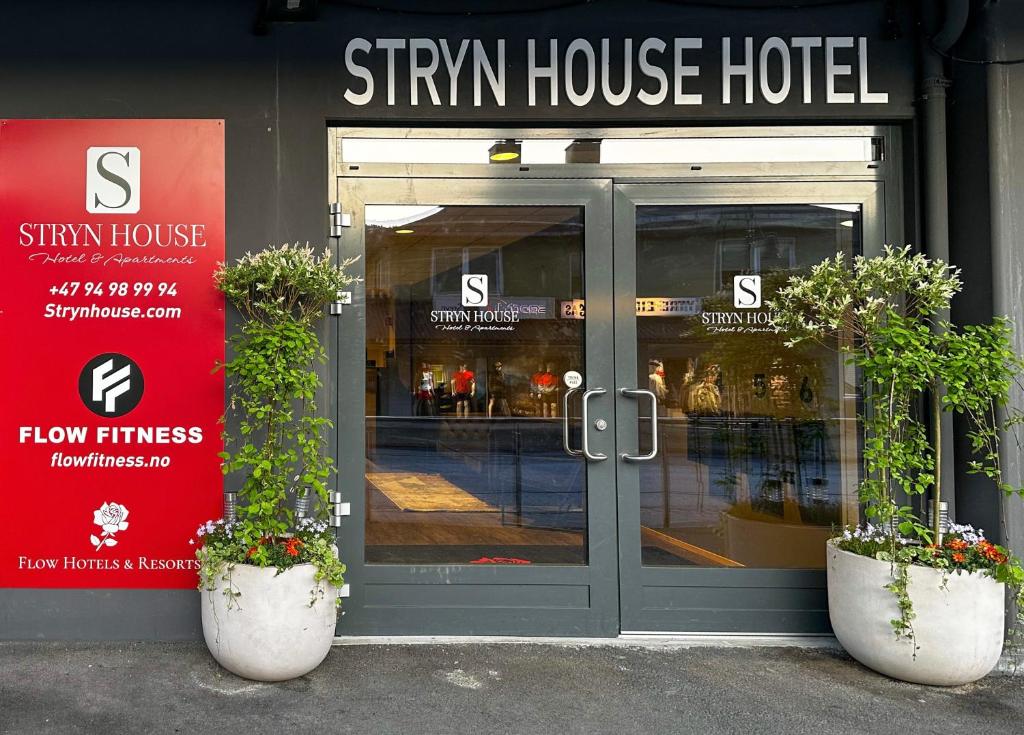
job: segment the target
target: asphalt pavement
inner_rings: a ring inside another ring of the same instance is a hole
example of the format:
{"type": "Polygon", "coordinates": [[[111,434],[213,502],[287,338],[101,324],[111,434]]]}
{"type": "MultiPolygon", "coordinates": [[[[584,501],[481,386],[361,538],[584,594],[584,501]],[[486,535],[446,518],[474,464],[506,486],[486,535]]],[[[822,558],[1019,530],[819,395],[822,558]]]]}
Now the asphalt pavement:
{"type": "Polygon", "coordinates": [[[893,681],[865,669],[834,648],[724,647],[658,647],[471,642],[413,645],[400,643],[335,646],[322,666],[310,675],[283,684],[262,684],[241,679],[218,667],[202,644],[110,644],[0,643],[0,733],[9,734],[292,733],[355,733],[371,735],[500,734],[735,734],[983,733],[991,735],[1024,733],[1024,676],[993,676],[972,685],[950,689],[930,688],[893,681]]]}

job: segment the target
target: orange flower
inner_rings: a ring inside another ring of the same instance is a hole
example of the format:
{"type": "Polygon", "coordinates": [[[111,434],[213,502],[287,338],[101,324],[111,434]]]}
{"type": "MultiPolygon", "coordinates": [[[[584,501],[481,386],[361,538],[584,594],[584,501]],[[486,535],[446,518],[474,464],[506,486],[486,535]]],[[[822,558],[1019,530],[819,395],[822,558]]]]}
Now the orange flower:
{"type": "Polygon", "coordinates": [[[985,550],[984,555],[987,559],[1001,565],[1006,561],[1006,556],[993,547],[985,550]]]}
{"type": "Polygon", "coordinates": [[[968,548],[968,543],[962,539],[955,538],[947,540],[946,544],[947,547],[955,551],[962,551],[968,548]]]}
{"type": "Polygon", "coordinates": [[[958,552],[954,552],[952,556],[953,561],[957,563],[963,563],[966,558],[964,554],[958,552]]]}
{"type": "Polygon", "coordinates": [[[297,538],[290,538],[285,543],[285,547],[286,553],[290,556],[295,557],[299,555],[299,549],[298,547],[302,545],[302,541],[297,538]]]}

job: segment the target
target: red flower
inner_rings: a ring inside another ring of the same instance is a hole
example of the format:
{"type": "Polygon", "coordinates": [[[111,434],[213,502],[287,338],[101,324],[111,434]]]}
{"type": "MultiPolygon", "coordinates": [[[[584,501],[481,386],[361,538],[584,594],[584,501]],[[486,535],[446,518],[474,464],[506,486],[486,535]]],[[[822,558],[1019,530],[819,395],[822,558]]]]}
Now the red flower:
{"type": "Polygon", "coordinates": [[[301,546],[303,542],[299,539],[294,537],[289,539],[285,542],[285,551],[289,556],[296,557],[299,555],[299,546],[301,546]]]}
{"type": "Polygon", "coordinates": [[[998,550],[996,546],[987,541],[981,541],[977,543],[977,548],[986,559],[997,564],[1004,564],[1007,560],[1007,556],[998,550]]]}
{"type": "Polygon", "coordinates": [[[966,558],[963,553],[955,552],[952,556],[953,561],[957,563],[963,563],[966,558]]]}

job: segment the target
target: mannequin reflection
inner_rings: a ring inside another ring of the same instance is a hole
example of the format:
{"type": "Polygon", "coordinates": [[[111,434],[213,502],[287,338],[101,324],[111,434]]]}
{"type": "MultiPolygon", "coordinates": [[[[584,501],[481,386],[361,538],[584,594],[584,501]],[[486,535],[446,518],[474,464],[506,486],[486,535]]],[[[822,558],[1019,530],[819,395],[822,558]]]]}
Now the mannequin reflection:
{"type": "Polygon", "coordinates": [[[547,363],[540,366],[531,378],[530,391],[536,405],[536,415],[546,417],[557,417],[557,396],[558,380],[552,371],[552,363],[547,363]]]}
{"type": "Polygon", "coordinates": [[[460,363],[457,371],[452,375],[451,388],[455,405],[457,417],[468,417],[471,407],[472,399],[476,391],[476,384],[474,372],[468,370],[466,363],[460,363]]]}
{"type": "Polygon", "coordinates": [[[699,383],[695,385],[691,393],[690,403],[692,412],[700,414],[714,414],[719,412],[721,408],[721,394],[718,384],[720,373],[720,367],[716,364],[712,364],[705,370],[699,383]]]}
{"type": "Polygon", "coordinates": [[[415,416],[432,416],[436,415],[435,407],[434,376],[427,363],[423,362],[421,365],[418,386],[414,392],[415,402],[415,416]]]}
{"type": "Polygon", "coordinates": [[[666,375],[662,360],[652,359],[648,363],[648,367],[649,373],[648,377],[649,381],[649,390],[655,394],[659,405],[663,403],[668,394],[668,390],[665,379],[666,375]]]}
{"type": "Polygon", "coordinates": [[[492,369],[488,377],[488,394],[487,415],[489,418],[494,416],[496,407],[498,415],[510,416],[511,414],[506,395],[506,388],[505,375],[503,371],[503,366],[500,361],[496,361],[493,365],[492,369]]]}

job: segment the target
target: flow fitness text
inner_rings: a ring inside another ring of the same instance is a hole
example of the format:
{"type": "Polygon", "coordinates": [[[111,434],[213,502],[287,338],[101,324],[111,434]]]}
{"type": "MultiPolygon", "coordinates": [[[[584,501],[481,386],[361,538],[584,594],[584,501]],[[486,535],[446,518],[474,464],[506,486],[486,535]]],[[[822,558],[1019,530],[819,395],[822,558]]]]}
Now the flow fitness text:
{"type": "Polygon", "coordinates": [[[81,444],[92,441],[98,444],[144,444],[167,445],[198,444],[203,441],[203,427],[165,426],[146,427],[132,426],[52,426],[48,427],[32,426],[20,426],[19,431],[19,444],[81,444]]]}

